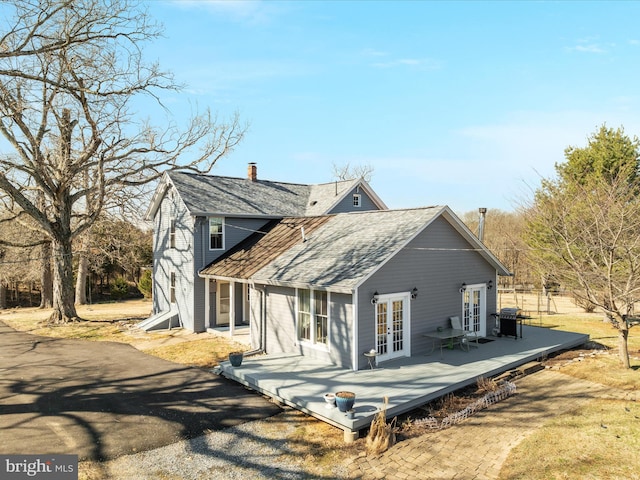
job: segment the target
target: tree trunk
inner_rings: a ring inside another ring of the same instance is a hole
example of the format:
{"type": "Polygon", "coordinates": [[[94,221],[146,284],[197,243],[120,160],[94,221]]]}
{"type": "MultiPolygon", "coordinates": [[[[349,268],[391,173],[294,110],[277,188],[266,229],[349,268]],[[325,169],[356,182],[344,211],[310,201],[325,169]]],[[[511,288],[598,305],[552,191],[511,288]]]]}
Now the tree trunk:
{"type": "Polygon", "coordinates": [[[87,297],[86,293],[87,289],[87,280],[89,267],[88,264],[88,259],[85,253],[81,252],[78,257],[78,267],[76,283],[75,290],[75,305],[83,305],[87,304],[87,297]]]}
{"type": "Polygon", "coordinates": [[[631,368],[628,350],[628,326],[625,319],[623,319],[618,330],[619,350],[619,356],[624,368],[631,368]]]}
{"type": "Polygon", "coordinates": [[[41,252],[42,259],[41,262],[41,297],[40,308],[51,308],[53,305],[53,284],[51,266],[51,242],[47,242],[42,245],[41,252]]]}
{"type": "Polygon", "coordinates": [[[0,309],[6,309],[7,307],[7,288],[5,284],[1,282],[0,283],[0,309]]]}
{"type": "Polygon", "coordinates": [[[54,311],[48,321],[56,324],[72,322],[79,320],[76,311],[74,303],[74,287],[72,261],[72,253],[71,240],[67,238],[62,240],[54,239],[52,245],[54,255],[53,270],[54,274],[53,291],[53,307],[54,311]]]}

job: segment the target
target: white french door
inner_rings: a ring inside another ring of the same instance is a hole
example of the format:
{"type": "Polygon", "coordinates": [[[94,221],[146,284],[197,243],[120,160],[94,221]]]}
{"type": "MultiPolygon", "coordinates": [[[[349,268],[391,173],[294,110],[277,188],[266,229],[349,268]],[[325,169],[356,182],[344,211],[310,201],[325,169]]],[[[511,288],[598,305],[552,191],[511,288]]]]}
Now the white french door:
{"type": "Polygon", "coordinates": [[[378,353],[378,361],[383,361],[398,357],[409,355],[409,294],[397,294],[395,295],[381,295],[378,299],[376,306],[376,349],[378,353]]]}
{"type": "Polygon", "coordinates": [[[463,294],[463,310],[462,314],[463,328],[466,330],[476,331],[479,336],[486,336],[486,284],[475,285],[467,286],[463,294]]]}

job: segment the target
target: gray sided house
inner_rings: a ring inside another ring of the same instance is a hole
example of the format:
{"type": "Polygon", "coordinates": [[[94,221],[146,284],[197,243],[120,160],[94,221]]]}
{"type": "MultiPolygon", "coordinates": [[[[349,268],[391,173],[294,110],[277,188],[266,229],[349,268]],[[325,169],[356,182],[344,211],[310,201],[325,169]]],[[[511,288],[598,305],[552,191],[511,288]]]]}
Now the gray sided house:
{"type": "Polygon", "coordinates": [[[459,316],[466,327],[485,337],[494,325],[490,314],[496,311],[496,296],[497,275],[509,275],[508,271],[446,206],[413,209],[354,212],[310,217],[292,217],[273,222],[212,262],[199,275],[216,283],[223,281],[247,286],[247,299],[253,347],[268,354],[297,353],[328,363],[356,370],[368,367],[368,360],[363,354],[373,349],[381,362],[402,356],[423,355],[431,348],[431,340],[424,335],[440,326],[449,327],[449,316],[459,316]]]}
{"type": "Polygon", "coordinates": [[[257,165],[249,164],[247,178],[238,178],[177,172],[165,173],[158,185],[146,216],[154,225],[153,294],[153,316],[139,324],[144,329],[165,328],[178,325],[195,332],[203,332],[210,328],[230,327],[251,323],[254,306],[251,301],[255,294],[250,283],[229,278],[209,278],[198,275],[201,269],[227,254],[249,237],[262,234],[263,228],[286,217],[314,216],[342,212],[387,209],[384,204],[363,179],[316,185],[291,184],[257,179],[257,165]]]}
{"type": "Polygon", "coordinates": [[[497,310],[497,276],[510,273],[447,206],[443,206],[389,211],[365,181],[358,180],[318,185],[300,185],[258,180],[254,163],[249,165],[248,179],[177,173],[165,174],[146,216],[154,221],[154,315],[140,325],[146,329],[179,325],[196,332],[225,327],[232,335],[236,326],[248,325],[253,349],[269,354],[296,353],[324,362],[355,370],[369,367],[364,353],[375,349],[378,363],[398,357],[424,355],[433,343],[425,334],[449,325],[449,316],[459,316],[465,327],[485,337],[494,325],[490,314],[497,310]]]}

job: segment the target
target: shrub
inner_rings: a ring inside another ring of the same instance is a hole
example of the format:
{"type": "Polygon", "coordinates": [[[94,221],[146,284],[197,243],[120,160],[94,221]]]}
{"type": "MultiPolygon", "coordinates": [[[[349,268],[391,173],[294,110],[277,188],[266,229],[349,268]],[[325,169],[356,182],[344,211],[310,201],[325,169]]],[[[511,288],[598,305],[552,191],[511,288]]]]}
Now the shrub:
{"type": "Polygon", "coordinates": [[[141,278],[137,286],[138,290],[142,293],[145,298],[152,298],[152,274],[151,270],[145,270],[143,273],[141,278]]]}
{"type": "Polygon", "coordinates": [[[129,286],[126,280],[121,277],[117,277],[114,281],[110,289],[111,297],[116,300],[119,300],[126,297],[128,294],[129,286]]]}

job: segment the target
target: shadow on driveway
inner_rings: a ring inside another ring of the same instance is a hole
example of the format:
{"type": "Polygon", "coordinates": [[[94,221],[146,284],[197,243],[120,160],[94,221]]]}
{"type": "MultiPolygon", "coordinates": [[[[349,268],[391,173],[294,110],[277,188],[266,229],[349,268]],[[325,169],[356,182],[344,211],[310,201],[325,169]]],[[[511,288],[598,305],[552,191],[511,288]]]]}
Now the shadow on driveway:
{"type": "Polygon", "coordinates": [[[224,378],[196,368],[187,367],[147,355],[126,344],[41,337],[14,330],[0,322],[0,432],[3,440],[0,445],[0,454],[77,454],[80,460],[104,460],[127,454],[148,450],[249,421],[266,418],[280,412],[279,408],[254,392],[224,378]]]}

